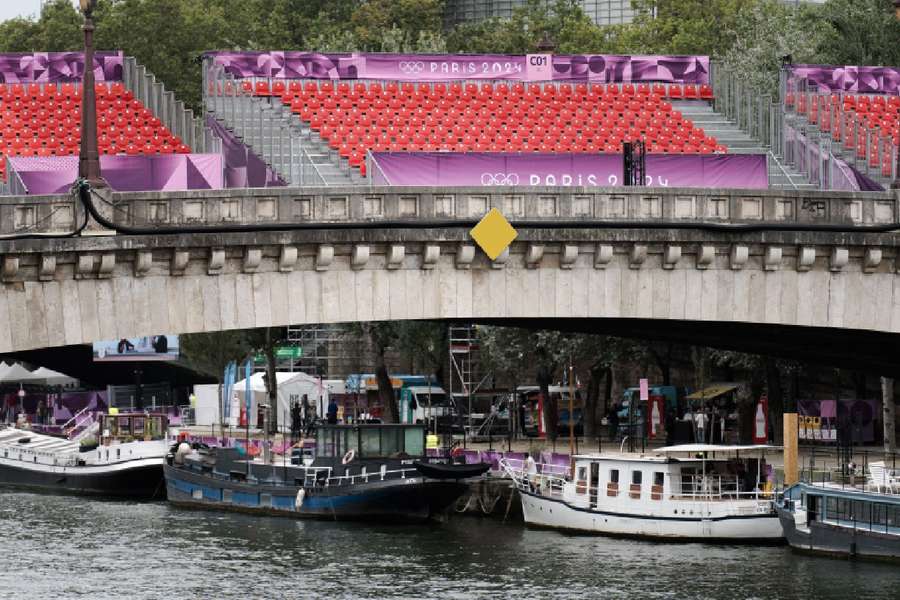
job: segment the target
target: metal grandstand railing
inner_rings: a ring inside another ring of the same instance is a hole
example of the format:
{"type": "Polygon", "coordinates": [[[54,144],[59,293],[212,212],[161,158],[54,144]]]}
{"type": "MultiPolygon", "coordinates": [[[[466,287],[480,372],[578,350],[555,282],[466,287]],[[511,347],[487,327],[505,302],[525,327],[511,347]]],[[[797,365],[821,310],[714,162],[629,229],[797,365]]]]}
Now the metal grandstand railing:
{"type": "Polygon", "coordinates": [[[836,158],[872,178],[886,182],[897,178],[897,154],[900,150],[894,142],[892,131],[870,126],[866,120],[855,110],[845,110],[844,96],[857,96],[857,94],[831,91],[823,92],[812,86],[804,79],[792,79],[788,71],[784,70],[781,77],[782,95],[782,109],[787,121],[804,135],[823,140],[822,145],[827,144],[832,157],[836,158]]]}
{"type": "Polygon", "coordinates": [[[126,57],[123,66],[123,83],[161,122],[195,152],[222,153],[221,141],[217,139],[182,101],[176,99],[174,93],[165,89],[164,85],[144,66],[139,64],[134,57],[126,57]]]}
{"type": "Polygon", "coordinates": [[[216,65],[204,70],[204,104],[207,112],[234,132],[242,142],[251,148],[290,185],[328,185],[345,182],[343,177],[335,177],[325,171],[328,166],[314,161],[312,144],[304,141],[304,135],[308,135],[294,116],[279,103],[272,103],[267,98],[255,96],[242,88],[241,82],[216,65]]]}

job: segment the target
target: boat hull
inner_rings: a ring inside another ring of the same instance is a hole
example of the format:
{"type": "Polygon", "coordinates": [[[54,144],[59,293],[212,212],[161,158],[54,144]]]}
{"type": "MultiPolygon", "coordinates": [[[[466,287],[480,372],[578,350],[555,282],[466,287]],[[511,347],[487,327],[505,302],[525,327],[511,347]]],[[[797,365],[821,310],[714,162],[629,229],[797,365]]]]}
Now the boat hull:
{"type": "Polygon", "coordinates": [[[638,538],[726,543],[762,543],[777,544],[783,542],[783,533],[777,516],[773,513],[716,517],[708,519],[685,517],[670,517],[637,515],[584,509],[572,506],[561,500],[527,492],[520,489],[524,519],[527,525],[575,532],[638,538]]]}
{"type": "Polygon", "coordinates": [[[793,549],[807,553],[868,558],[896,561],[900,560],[900,536],[841,526],[820,521],[811,523],[804,527],[798,527],[792,511],[778,505],[777,510],[787,541],[793,549]]]}
{"type": "Polygon", "coordinates": [[[295,518],[313,518],[335,520],[361,520],[383,522],[423,522],[442,514],[467,490],[467,484],[454,481],[432,481],[421,477],[387,480],[355,485],[312,489],[298,486],[254,484],[193,472],[179,467],[164,465],[167,495],[170,502],[183,506],[283,516],[295,518]],[[303,489],[302,499],[297,497],[303,489]]]}
{"type": "Polygon", "coordinates": [[[147,499],[165,499],[165,489],[163,475],[163,457],[152,459],[140,459],[101,466],[61,467],[37,464],[32,468],[23,466],[22,461],[13,461],[0,459],[0,485],[27,489],[84,495],[118,498],[147,499]]]}

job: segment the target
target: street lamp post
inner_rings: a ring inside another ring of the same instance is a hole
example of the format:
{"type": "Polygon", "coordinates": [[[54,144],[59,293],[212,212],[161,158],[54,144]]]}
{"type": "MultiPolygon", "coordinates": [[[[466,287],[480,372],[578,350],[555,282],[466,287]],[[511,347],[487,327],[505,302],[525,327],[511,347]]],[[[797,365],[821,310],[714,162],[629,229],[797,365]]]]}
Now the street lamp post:
{"type": "MultiPolygon", "coordinates": [[[[895,190],[900,190],[900,146],[898,146],[897,153],[894,178],[890,187],[895,190]]],[[[900,0],[894,0],[895,16],[898,22],[900,22],[900,0]]],[[[900,119],[900,108],[898,108],[898,119],[900,119]]]]}
{"type": "Polygon", "coordinates": [[[86,179],[93,188],[106,187],[106,183],[101,174],[97,137],[97,126],[95,88],[93,65],[94,50],[93,45],[93,35],[94,27],[92,16],[97,0],[80,0],[80,7],[84,17],[84,64],[82,76],[82,95],[81,128],[79,164],[79,178],[86,179]]]}

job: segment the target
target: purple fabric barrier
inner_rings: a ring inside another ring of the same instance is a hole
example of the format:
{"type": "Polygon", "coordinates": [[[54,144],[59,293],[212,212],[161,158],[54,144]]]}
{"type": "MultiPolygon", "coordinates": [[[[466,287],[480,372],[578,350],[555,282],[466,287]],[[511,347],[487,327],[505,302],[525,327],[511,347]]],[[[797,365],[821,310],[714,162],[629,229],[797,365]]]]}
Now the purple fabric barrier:
{"type": "Polygon", "coordinates": [[[491,465],[491,470],[499,470],[499,461],[502,456],[502,452],[491,450],[483,451],[482,450],[480,458],[481,462],[486,463],[491,465]]]}
{"type": "MultiPolygon", "coordinates": [[[[136,156],[106,155],[100,157],[102,175],[114,191],[151,191],[201,189],[223,189],[222,156],[217,154],[168,154],[164,155],[140,155],[136,156]]],[[[78,156],[62,156],[58,157],[9,157],[9,164],[31,195],[66,193],[78,175],[78,156]]]]}
{"type": "MultiPolygon", "coordinates": [[[[423,153],[372,153],[372,175],[374,184],[406,186],[587,186],[616,187],[622,185],[623,157],[618,154],[469,153],[423,153]]],[[[655,187],[739,188],[765,189],[769,186],[766,155],[668,155],[650,154],[646,160],[648,186],[655,187]]]]}
{"type": "Polygon", "coordinates": [[[463,453],[465,460],[465,464],[476,464],[480,462],[480,452],[476,450],[464,450],[463,453]]]}
{"type": "MultiPolygon", "coordinates": [[[[80,81],[83,71],[83,52],[36,52],[34,53],[0,53],[0,82],[9,83],[55,83],[80,81]]],[[[123,77],[124,54],[120,51],[97,51],[94,56],[94,73],[96,81],[121,81],[123,77]]]]}
{"type": "Polygon", "coordinates": [[[283,186],[286,185],[268,165],[248,147],[237,139],[232,132],[211,116],[207,116],[206,123],[216,136],[222,140],[225,168],[225,188],[253,188],[283,186]]]}
{"type": "Polygon", "coordinates": [[[800,64],[791,66],[791,80],[804,80],[821,92],[846,92],[859,93],[900,94],[900,67],[814,65],[800,64]]]}
{"type": "Polygon", "coordinates": [[[709,56],[559,55],[540,54],[520,55],[457,55],[354,53],[326,54],[295,51],[249,52],[223,52],[206,53],[214,63],[236,78],[311,79],[380,79],[414,81],[442,81],[468,79],[523,81],[628,82],[652,82],[709,84],[709,56]]]}

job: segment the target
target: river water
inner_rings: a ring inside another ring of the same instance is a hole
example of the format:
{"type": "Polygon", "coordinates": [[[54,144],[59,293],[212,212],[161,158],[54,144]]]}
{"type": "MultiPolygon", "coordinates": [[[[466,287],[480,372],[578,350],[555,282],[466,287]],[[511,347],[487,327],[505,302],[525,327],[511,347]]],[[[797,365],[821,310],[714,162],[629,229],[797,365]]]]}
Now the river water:
{"type": "Polygon", "coordinates": [[[0,530],[2,534],[3,566],[0,570],[0,598],[148,598],[421,598],[431,600],[481,598],[657,598],[766,599],[797,598],[874,600],[900,597],[900,570],[899,566],[796,555],[786,547],[707,546],[696,544],[666,544],[567,535],[472,517],[451,517],[447,522],[425,526],[375,526],[362,524],[304,521],[175,508],[165,503],[108,501],[0,490],[0,530]]]}

